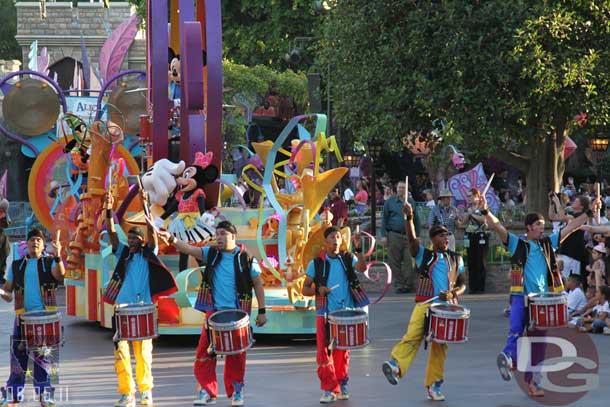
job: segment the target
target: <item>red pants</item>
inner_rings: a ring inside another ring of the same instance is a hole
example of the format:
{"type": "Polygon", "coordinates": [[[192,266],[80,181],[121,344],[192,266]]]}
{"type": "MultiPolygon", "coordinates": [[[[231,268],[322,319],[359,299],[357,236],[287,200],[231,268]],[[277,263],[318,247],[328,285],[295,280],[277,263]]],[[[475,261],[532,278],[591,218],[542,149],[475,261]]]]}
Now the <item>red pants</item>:
{"type": "MultiPolygon", "coordinates": [[[[216,356],[212,356],[208,353],[209,343],[206,327],[207,319],[214,312],[206,313],[206,322],[203,327],[196,352],[196,358],[194,366],[194,375],[200,386],[212,397],[217,397],[218,393],[218,386],[216,374],[216,368],[217,360],[216,356]]],[[[233,383],[243,384],[244,380],[246,363],[246,351],[235,355],[226,355],[225,359],[224,382],[227,396],[232,397],[234,390],[233,383]]]]}
{"type": "Polygon", "coordinates": [[[349,360],[350,350],[341,350],[335,349],[329,356],[329,351],[326,345],[327,341],[325,318],[319,315],[316,320],[316,334],[317,354],[316,358],[318,366],[318,374],[321,384],[322,391],[331,391],[336,393],[340,392],[340,385],[348,379],[349,360]]]}

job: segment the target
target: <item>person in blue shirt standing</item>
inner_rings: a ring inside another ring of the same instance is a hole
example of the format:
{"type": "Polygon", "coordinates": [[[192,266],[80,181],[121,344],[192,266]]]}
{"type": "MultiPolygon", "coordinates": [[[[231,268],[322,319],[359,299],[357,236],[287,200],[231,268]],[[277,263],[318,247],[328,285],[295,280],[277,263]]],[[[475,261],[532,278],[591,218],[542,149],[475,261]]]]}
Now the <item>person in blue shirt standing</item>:
{"type": "MultiPolygon", "coordinates": [[[[14,325],[14,333],[12,337],[12,349],[10,361],[11,373],[7,383],[7,387],[1,389],[0,406],[4,407],[19,402],[20,396],[24,397],[25,373],[28,368],[28,350],[23,344],[23,339],[18,317],[25,312],[46,310],[55,311],[57,306],[56,299],[56,289],[58,284],[63,281],[65,271],[63,263],[60,257],[61,249],[61,243],[57,240],[52,242],[52,256],[44,256],[44,235],[42,231],[36,228],[30,230],[27,236],[27,256],[14,261],[8,271],[3,289],[0,292],[0,296],[7,302],[12,301],[14,291],[14,302],[16,317],[14,325]]],[[[51,365],[47,356],[41,352],[32,352],[34,360],[34,385],[40,397],[41,407],[55,407],[48,369],[51,365]]]]}
{"type": "MultiPolygon", "coordinates": [[[[152,226],[148,226],[148,244],[144,240],[144,231],[138,226],[130,228],[127,234],[127,246],[120,242],[116,232],[111,209],[113,200],[109,191],[106,195],[106,223],[109,234],[109,240],[117,260],[117,264],[105,290],[102,300],[110,304],[128,304],[137,303],[152,304],[161,296],[167,296],[177,291],[176,281],[171,273],[159,259],[154,252],[157,245],[157,236],[152,226]]],[[[129,342],[125,340],[119,340],[115,343],[114,358],[120,398],[114,407],[135,407],[136,402],[131,363],[129,342]]],[[[152,369],[152,352],[153,348],[152,339],[131,341],[136,362],[136,383],[141,394],[141,405],[152,405],[153,401],[152,396],[153,380],[152,369]]],[[[147,202],[147,193],[141,190],[141,197],[143,202],[147,202]]]]}
{"type": "MultiPolygon", "coordinates": [[[[403,208],[405,196],[406,185],[404,181],[399,181],[396,185],[394,194],[384,202],[382,221],[380,232],[382,237],[381,241],[381,245],[387,247],[387,254],[388,264],[392,271],[394,288],[397,293],[407,293],[413,291],[415,284],[415,274],[412,269],[412,260],[407,248],[407,240],[405,232],[405,222],[403,218],[403,208]]],[[[417,211],[414,214],[414,223],[417,235],[419,231],[420,226],[417,211]]],[[[413,207],[416,203],[409,198],[409,202],[413,207]]]]}
{"type": "MultiPolygon", "coordinates": [[[[240,309],[250,315],[253,289],[258,303],[258,314],[256,318],[256,326],[263,326],[266,322],[266,313],[264,291],[260,268],[256,259],[249,256],[243,247],[236,246],[237,229],[230,221],[220,221],[216,227],[215,245],[201,248],[180,240],[166,232],[160,232],[159,236],[173,246],[180,252],[194,257],[200,260],[206,259],[206,265],[195,308],[206,313],[206,321],[214,312],[222,310],[240,309]]],[[[192,403],[197,406],[215,404],[218,391],[216,372],[217,355],[210,351],[207,323],[203,326],[196,352],[194,374],[200,388],[198,396],[192,403]]],[[[224,382],[227,395],[231,398],[233,406],[244,406],[243,392],[246,363],[246,351],[237,354],[225,356],[224,382]]]]}
{"type": "Polygon", "coordinates": [[[337,349],[329,350],[329,340],[327,332],[327,314],[333,311],[349,308],[360,308],[369,304],[369,299],[360,284],[355,271],[364,272],[366,267],[366,262],[362,253],[360,236],[356,235],[354,239],[354,254],[340,251],[343,240],[340,229],[334,225],[324,230],[325,244],[325,250],[321,256],[310,261],[306,270],[306,276],[301,293],[306,296],[316,296],[316,334],[318,375],[323,393],[320,402],[325,403],[349,399],[349,392],[347,388],[350,351],[337,349]]]}
{"type": "MultiPolygon", "coordinates": [[[[526,235],[522,237],[509,233],[506,229],[488,208],[486,200],[483,196],[480,201],[481,209],[480,214],[484,215],[490,228],[495,231],[500,239],[507,247],[511,256],[511,306],[509,334],[503,351],[498,355],[497,362],[502,378],[507,381],[511,380],[517,357],[517,346],[518,340],[525,332],[527,321],[527,313],[525,296],[536,293],[557,292],[563,292],[564,288],[554,252],[562,241],[582,226],[594,213],[590,210],[571,221],[557,233],[545,236],[545,218],[539,213],[529,213],[525,218],[526,235]]],[[[544,392],[540,385],[538,377],[534,377],[531,372],[526,372],[525,377],[530,395],[537,397],[544,396],[544,392]]],[[[537,346],[532,347],[533,358],[531,362],[534,366],[541,362],[544,352],[537,346]]],[[[593,209],[599,207],[600,203],[598,199],[593,205],[593,209]]]]}
{"type": "MultiPolygon", "coordinates": [[[[383,363],[382,368],[383,373],[391,384],[397,385],[400,378],[404,376],[412,363],[425,336],[425,325],[426,315],[434,297],[438,296],[437,302],[448,301],[457,304],[457,298],[463,294],[466,288],[463,275],[464,271],[464,265],[461,256],[452,251],[448,250],[450,231],[443,225],[433,225],[428,232],[432,246],[432,250],[425,248],[420,242],[416,235],[413,223],[413,209],[407,202],[403,209],[410,252],[415,259],[418,270],[418,282],[415,300],[416,304],[411,315],[407,331],[399,343],[395,345],[391,353],[391,359],[383,363]]],[[[427,400],[440,401],[445,400],[445,396],[441,393],[440,388],[444,381],[444,365],[446,357],[447,345],[432,341],[424,382],[427,390],[427,400]]]]}

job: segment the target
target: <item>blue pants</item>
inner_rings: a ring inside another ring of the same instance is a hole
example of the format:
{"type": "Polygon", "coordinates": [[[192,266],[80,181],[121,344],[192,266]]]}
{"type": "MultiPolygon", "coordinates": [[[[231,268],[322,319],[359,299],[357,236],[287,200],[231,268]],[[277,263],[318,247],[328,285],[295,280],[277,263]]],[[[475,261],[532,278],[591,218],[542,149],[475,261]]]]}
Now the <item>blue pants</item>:
{"type": "MultiPolygon", "coordinates": [[[[526,331],[528,320],[526,313],[525,302],[525,297],[521,295],[511,295],[511,306],[509,334],[503,352],[511,357],[516,365],[518,351],[517,346],[518,340],[526,331]]],[[[531,365],[535,366],[543,361],[546,348],[545,343],[534,343],[531,352],[532,356],[531,365]]],[[[528,383],[532,378],[532,372],[525,372],[525,379],[528,383]]],[[[537,332],[544,336],[544,331],[537,332]]]]}
{"type": "Polygon", "coordinates": [[[26,372],[28,369],[28,363],[31,355],[34,362],[33,371],[33,382],[36,390],[40,395],[47,389],[49,392],[50,384],[50,378],[47,370],[50,366],[50,362],[47,357],[31,350],[28,351],[19,326],[17,317],[14,324],[14,328],[12,340],[12,351],[10,357],[10,365],[11,373],[7,383],[7,390],[9,399],[18,400],[18,395],[23,394],[25,384],[26,372]]]}

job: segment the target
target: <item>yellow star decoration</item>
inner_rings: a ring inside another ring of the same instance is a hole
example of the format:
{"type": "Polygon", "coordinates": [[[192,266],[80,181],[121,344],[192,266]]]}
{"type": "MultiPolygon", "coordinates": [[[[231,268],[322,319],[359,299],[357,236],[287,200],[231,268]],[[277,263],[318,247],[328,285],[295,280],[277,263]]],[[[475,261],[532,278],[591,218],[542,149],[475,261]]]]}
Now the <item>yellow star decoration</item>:
{"type": "Polygon", "coordinates": [[[32,377],[32,373],[31,369],[28,368],[25,372],[26,377],[32,377]]]}

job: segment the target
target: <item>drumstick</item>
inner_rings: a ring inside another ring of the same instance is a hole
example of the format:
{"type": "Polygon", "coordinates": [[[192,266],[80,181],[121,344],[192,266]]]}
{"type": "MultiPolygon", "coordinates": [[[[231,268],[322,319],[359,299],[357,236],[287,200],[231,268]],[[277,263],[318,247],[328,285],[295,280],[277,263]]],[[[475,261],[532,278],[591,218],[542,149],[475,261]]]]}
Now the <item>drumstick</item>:
{"type": "Polygon", "coordinates": [[[337,284],[329,288],[329,291],[333,291],[335,289],[340,287],[340,284],[337,284]]]}
{"type": "Polygon", "coordinates": [[[495,173],[492,173],[492,174],[485,187],[482,193],[482,196],[485,196],[490,187],[495,175],[495,173]]]}
{"type": "Polygon", "coordinates": [[[434,296],[436,297],[433,297],[421,303],[422,304],[426,304],[434,301],[440,297],[438,296],[434,296]]]}
{"type": "Polygon", "coordinates": [[[59,228],[56,232],[56,239],[55,239],[56,241],[60,241],[61,230],[59,228]]]}
{"type": "Polygon", "coordinates": [[[408,176],[406,176],[405,181],[405,191],[404,202],[407,203],[408,201],[408,176]]]}

